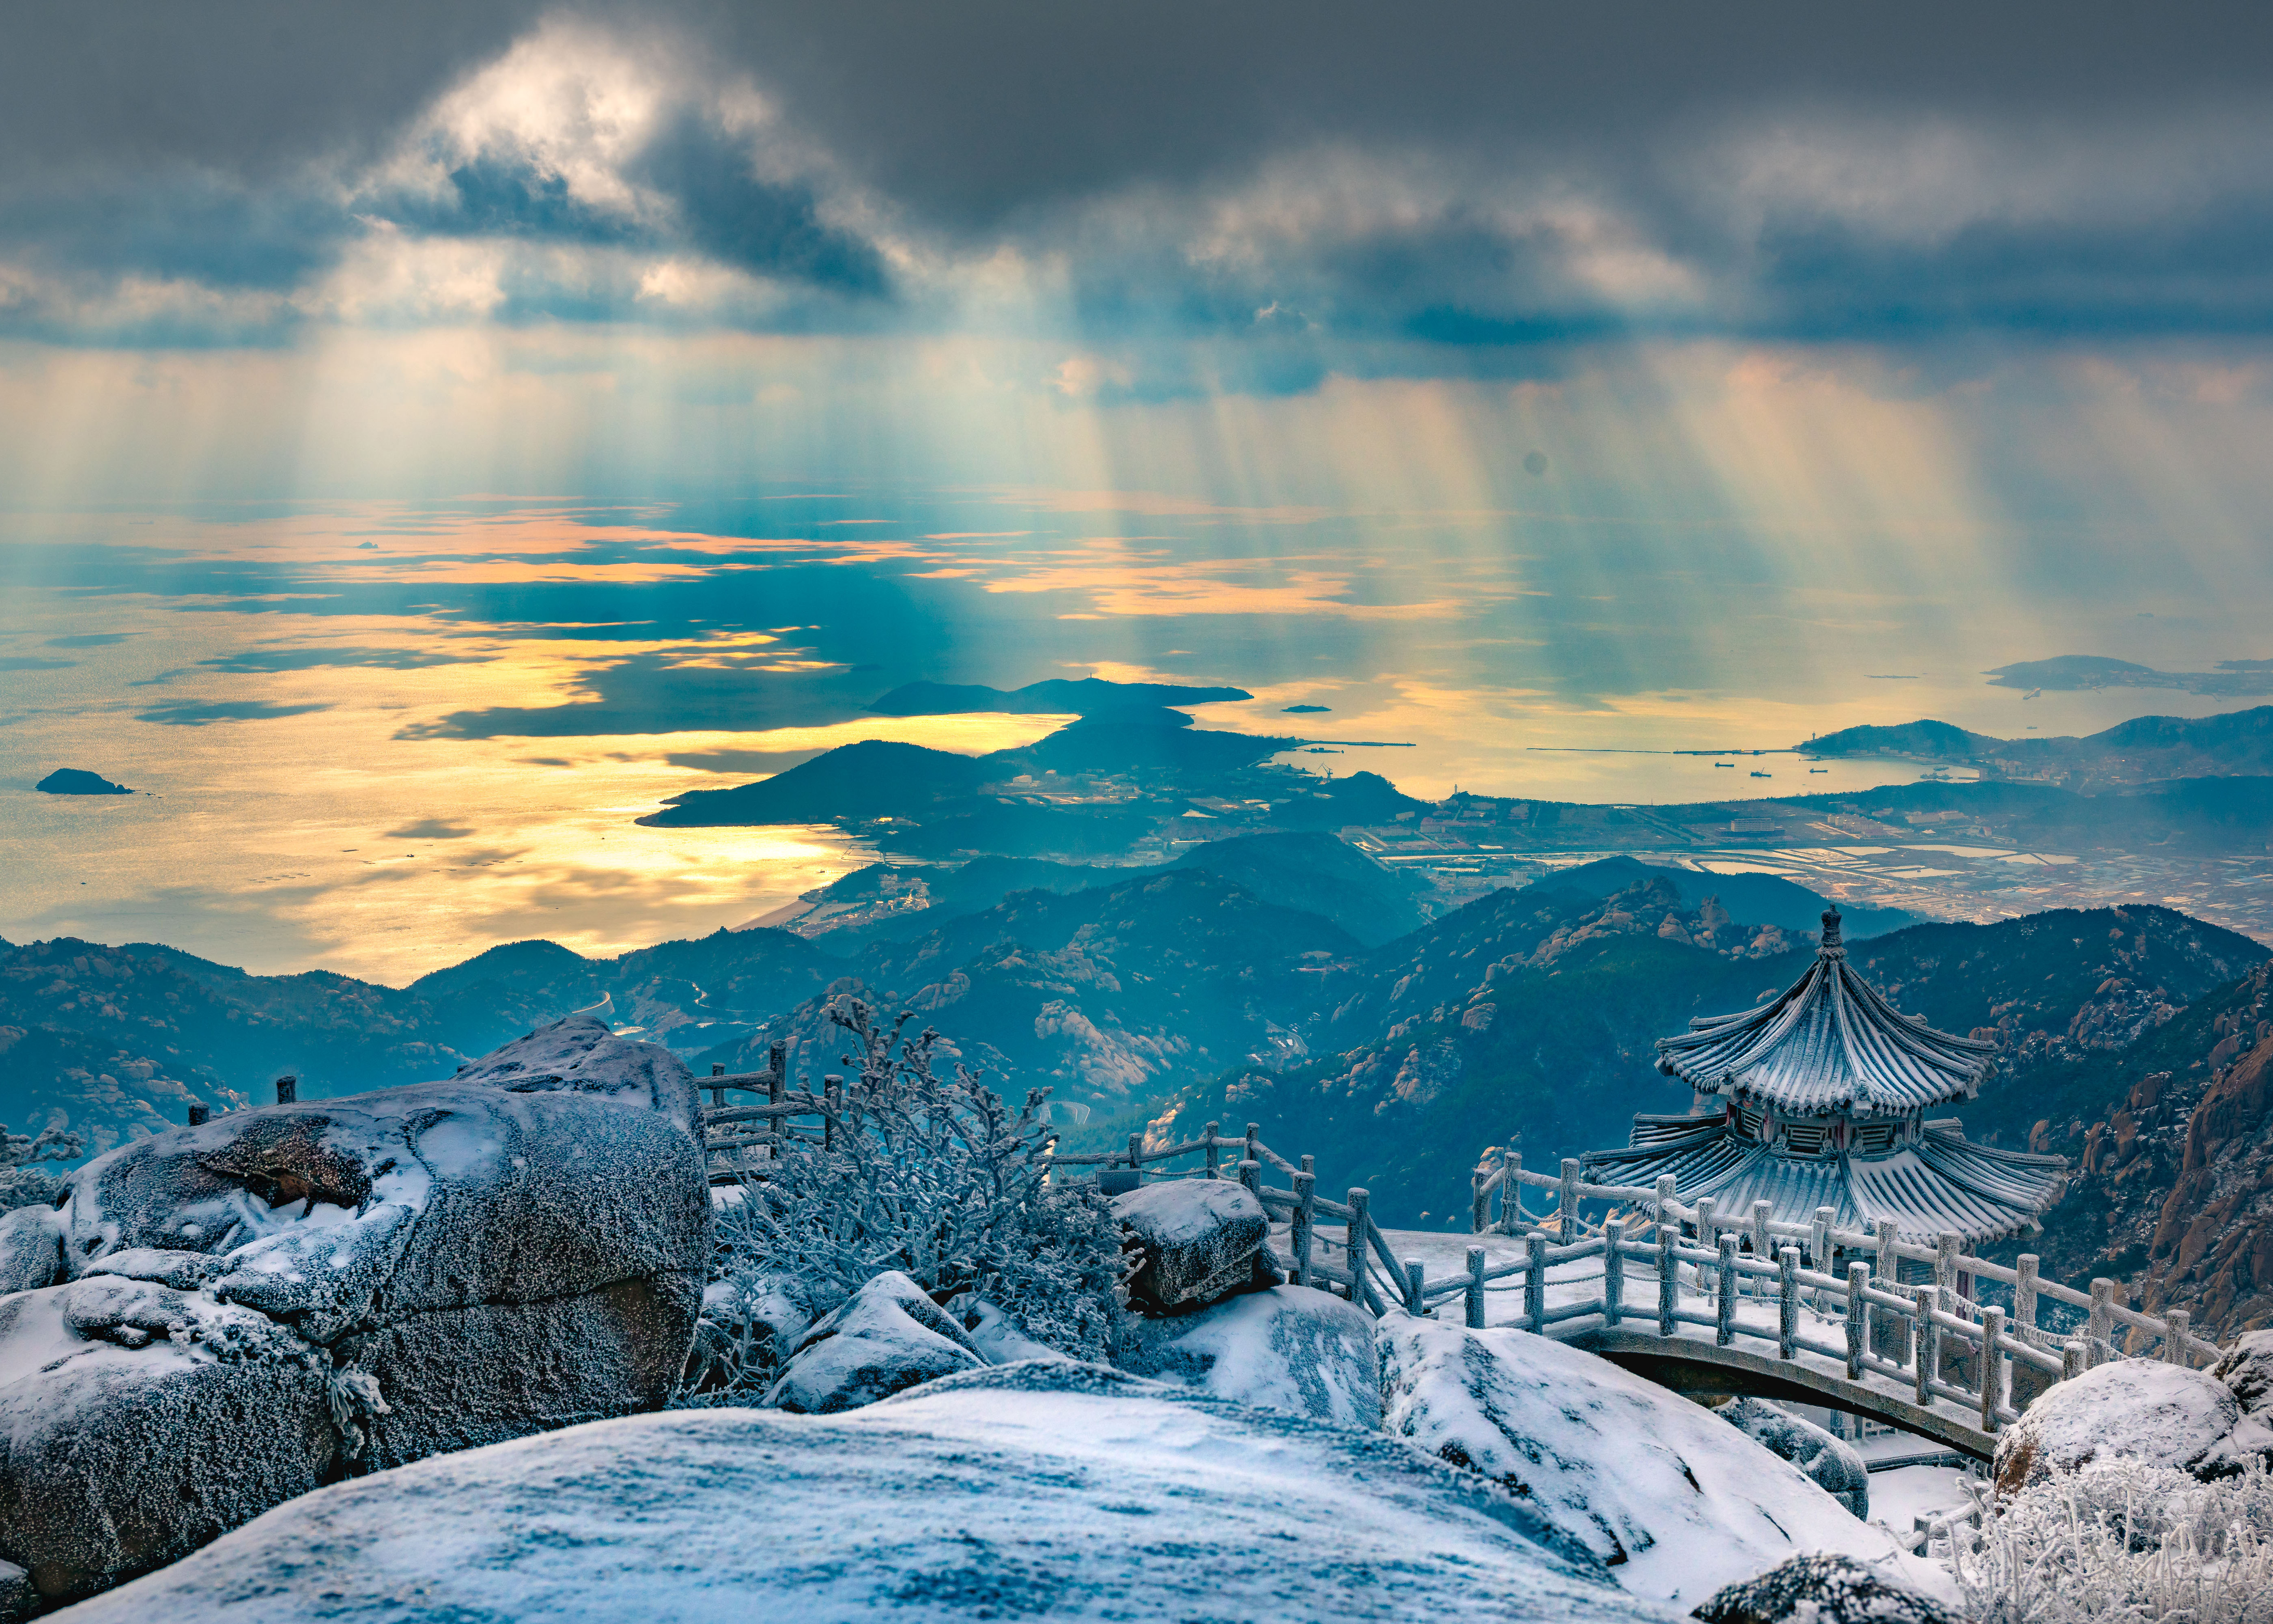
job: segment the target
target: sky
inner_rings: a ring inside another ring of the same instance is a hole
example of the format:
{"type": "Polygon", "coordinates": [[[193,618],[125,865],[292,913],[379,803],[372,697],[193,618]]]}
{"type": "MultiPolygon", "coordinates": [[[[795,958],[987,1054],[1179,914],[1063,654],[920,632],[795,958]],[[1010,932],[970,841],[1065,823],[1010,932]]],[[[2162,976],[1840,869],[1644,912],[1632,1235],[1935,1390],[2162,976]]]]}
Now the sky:
{"type": "Polygon", "coordinates": [[[1676,769],[1564,749],[1785,745],[1844,725],[1933,716],[2004,735],[2261,703],[2174,689],[2022,696],[1982,674],[2011,661],[2098,654],[2193,673],[2273,656],[2273,25],[2258,8],[1347,5],[229,4],[6,6],[0,99],[0,935],[165,940],[257,969],[339,968],[396,981],[525,935],[602,951],[744,921],[859,860],[823,831],[640,831],[629,819],[679,790],[741,781],[856,736],[980,750],[1033,736],[1032,718],[881,722],[860,706],[904,680],[1020,683],[1082,674],[1235,684],[1257,695],[1206,725],[1279,732],[1287,703],[1326,704],[1335,736],[1411,743],[1317,761],[1384,771],[1414,791],[1679,799],[1676,769]],[[153,793],[104,807],[29,793],[54,766],[86,766],[153,793]]]}

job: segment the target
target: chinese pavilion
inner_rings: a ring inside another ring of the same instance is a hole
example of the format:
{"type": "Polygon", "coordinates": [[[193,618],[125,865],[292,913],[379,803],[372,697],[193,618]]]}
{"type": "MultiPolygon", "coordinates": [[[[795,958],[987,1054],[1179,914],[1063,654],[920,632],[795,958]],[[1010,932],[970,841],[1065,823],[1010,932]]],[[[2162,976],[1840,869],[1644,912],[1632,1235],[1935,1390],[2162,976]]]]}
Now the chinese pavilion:
{"type": "Polygon", "coordinates": [[[1590,1182],[1648,1186],[1670,1173],[1682,1202],[1710,1196],[1722,1214],[1744,1214],[1764,1199],[1777,1222],[1807,1222],[1827,1206],[1838,1227],[1865,1229],[1891,1219],[1905,1240],[1931,1244],[1945,1231],[1958,1234],[1967,1249],[2037,1229],[2037,1216],[2059,1195],[2066,1161],[1968,1143],[1955,1117],[1927,1118],[1928,1109],[1974,1096],[1989,1069],[1992,1044],[1941,1032],[1894,1009],[1849,965],[1835,908],[1825,914],[1818,959],[1783,995],[1745,1012],[1694,1019],[1688,1033],[1659,1041],[1659,1070],[1688,1081],[1696,1094],[1689,1115],[1637,1115],[1628,1147],[1583,1158],[1590,1182]]]}

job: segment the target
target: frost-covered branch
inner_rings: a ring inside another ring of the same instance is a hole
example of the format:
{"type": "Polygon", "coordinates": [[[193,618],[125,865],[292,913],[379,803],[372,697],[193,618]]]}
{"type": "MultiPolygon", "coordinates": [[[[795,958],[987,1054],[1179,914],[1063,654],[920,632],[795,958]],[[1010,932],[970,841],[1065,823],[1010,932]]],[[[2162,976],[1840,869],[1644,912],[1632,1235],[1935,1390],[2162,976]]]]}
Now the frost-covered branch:
{"type": "Polygon", "coordinates": [[[2273,1483],[2261,1462],[2237,1477],[2206,1484],[2168,1468],[2119,1462],[2054,1478],[1999,1504],[1984,1501],[1979,1528],[1954,1528],[1949,1555],[1972,1617],[1986,1624],[2273,1624],[2273,1483]]]}
{"type": "Polygon", "coordinates": [[[1094,1185],[1052,1184],[1046,1157],[1052,1134],[1041,1113],[1047,1091],[1030,1090],[1016,1112],[967,1066],[940,1075],[935,1031],[908,1034],[911,1013],[882,1023],[864,1002],[848,996],[830,1006],[829,1016],[849,1042],[845,1063],[858,1070],[828,1109],[826,1144],[791,1143],[721,1215],[722,1275],[754,1303],[768,1292],[790,1294],[806,1314],[827,1313],[879,1273],[903,1272],[942,1304],[964,1292],[992,1300],[1035,1339],[1082,1357],[1104,1357],[1121,1323],[1123,1263],[1116,1224],[1094,1185]]]}

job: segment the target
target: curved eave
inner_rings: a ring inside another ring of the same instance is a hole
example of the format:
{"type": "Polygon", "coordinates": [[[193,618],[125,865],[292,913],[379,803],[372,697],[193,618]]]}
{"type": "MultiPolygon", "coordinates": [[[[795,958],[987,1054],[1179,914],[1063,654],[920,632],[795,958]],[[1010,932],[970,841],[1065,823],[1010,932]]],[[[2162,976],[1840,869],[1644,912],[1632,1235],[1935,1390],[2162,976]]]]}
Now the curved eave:
{"type": "Polygon", "coordinates": [[[1659,1068],[1702,1091],[1759,1099],[1787,1111],[1814,1116],[1847,1111],[1892,1116],[1972,1096],[1989,1067],[1994,1045],[1939,1031],[1896,1011],[1847,964],[1843,951],[1827,949],[1782,996],[1752,1011],[1692,1020],[1691,1032],[1658,1041],[1659,1068]]]}
{"type": "Polygon", "coordinates": [[[1710,1196],[1730,1219],[1748,1214],[1754,1200],[1767,1199],[1777,1222],[1809,1222],[1819,1207],[1829,1207],[1836,1227],[1869,1230],[1889,1220],[1907,1243],[1932,1244],[1941,1233],[1954,1232],[1965,1244],[1976,1246],[2029,1232],[2061,1192],[2067,1163],[2062,1158],[2037,1156],[1972,1144],[1952,1133],[1929,1131],[1919,1145],[1876,1159],[1781,1157],[1713,1122],[1694,1132],[1588,1154],[1581,1159],[1589,1181],[1650,1187],[1665,1173],[1675,1177],[1677,1197],[1685,1203],[1710,1196]]]}

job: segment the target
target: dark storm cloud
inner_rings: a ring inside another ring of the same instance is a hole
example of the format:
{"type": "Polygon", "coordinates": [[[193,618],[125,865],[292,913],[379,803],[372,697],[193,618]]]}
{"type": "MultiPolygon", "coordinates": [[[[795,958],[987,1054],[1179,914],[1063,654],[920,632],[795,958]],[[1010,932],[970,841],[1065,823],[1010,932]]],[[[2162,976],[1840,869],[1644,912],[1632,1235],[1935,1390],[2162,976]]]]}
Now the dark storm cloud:
{"type": "Polygon", "coordinates": [[[292,300],[369,232],[493,239],[561,251],[504,270],[498,320],[691,320],[793,331],[954,326],[957,299],[896,284],[891,237],[934,266],[977,265],[1001,248],[1064,269],[1062,300],[1035,318],[1056,336],[1129,350],[1106,397],[1308,389],[1330,371],[1534,373],[1529,353],[1624,336],[1718,335],[1904,341],[1992,329],[2042,335],[2273,330],[2272,14],[2259,7],[1966,6],[1354,4],[1159,0],[1142,7],[662,0],[642,4],[426,4],[327,10],[251,0],[194,10],[157,4],[19,10],[0,64],[0,252],[54,285],[0,298],[0,327],[123,343],[258,338],[308,318],[292,300]],[[548,24],[596,29],[657,73],[664,111],[604,187],[580,190],[554,153],[485,136],[462,152],[420,122],[443,96],[548,24]],[[702,259],[790,291],[684,310],[644,298],[641,255],[702,259]],[[211,313],[101,313],[102,287],[134,276],[276,297],[211,313]],[[761,135],[721,111],[746,83],[776,111],[761,135]],[[1196,336],[1227,351],[1201,364],[1164,351],[1196,336]],[[408,153],[439,166],[431,185],[391,162],[408,153]]]}

